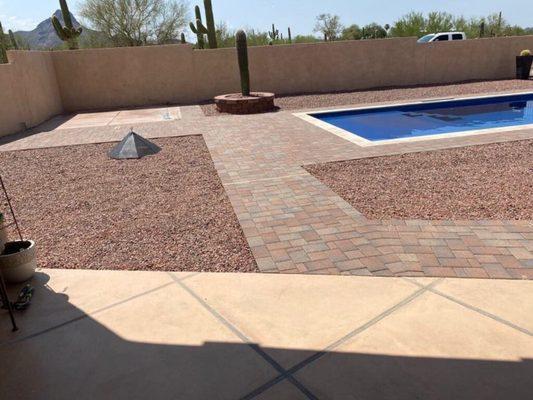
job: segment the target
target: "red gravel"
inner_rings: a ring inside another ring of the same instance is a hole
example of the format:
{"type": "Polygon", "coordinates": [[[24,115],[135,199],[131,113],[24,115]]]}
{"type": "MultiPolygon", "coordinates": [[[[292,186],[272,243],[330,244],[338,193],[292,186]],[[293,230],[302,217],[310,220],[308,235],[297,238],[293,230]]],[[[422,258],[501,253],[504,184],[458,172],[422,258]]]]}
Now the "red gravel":
{"type": "Polygon", "coordinates": [[[25,234],[38,242],[38,260],[41,267],[52,268],[74,268],[142,270],[217,271],[256,271],[257,268],[230,203],[221,184],[203,139],[198,136],[154,140],[163,149],[159,154],[139,160],[118,161],[108,159],[106,153],[113,143],[0,153],[0,167],[25,234]]]}
{"type": "Polygon", "coordinates": [[[399,218],[404,219],[482,219],[533,220],[533,140],[520,141],[393,156],[369,158],[309,166],[305,168],[366,216],[373,219],[399,218]]]}
{"type": "MultiPolygon", "coordinates": [[[[465,95],[492,92],[527,89],[533,90],[533,80],[526,81],[522,80],[500,80],[496,81],[473,82],[445,85],[424,86],[412,87],[379,89],[338,93],[315,94],[287,96],[277,97],[274,104],[282,110],[291,110],[351,105],[378,102],[383,102],[399,100],[406,100],[418,98],[465,95]]],[[[220,115],[214,104],[206,104],[201,106],[205,114],[209,116],[220,115]]]]}

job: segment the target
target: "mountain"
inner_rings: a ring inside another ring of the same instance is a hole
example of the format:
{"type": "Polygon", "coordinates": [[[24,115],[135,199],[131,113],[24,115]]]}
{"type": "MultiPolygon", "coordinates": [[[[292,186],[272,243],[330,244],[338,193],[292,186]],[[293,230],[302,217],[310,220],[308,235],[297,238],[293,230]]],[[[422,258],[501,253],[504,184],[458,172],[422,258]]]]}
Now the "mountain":
{"type": "MultiPolygon", "coordinates": [[[[52,19],[51,17],[38,24],[38,25],[33,31],[19,31],[15,32],[16,37],[21,39],[21,42],[25,45],[29,45],[31,49],[47,49],[59,47],[63,45],[63,43],[58,37],[52,25],[52,19]]],[[[97,32],[84,27],[81,35],[81,39],[91,34],[97,32]]],[[[57,10],[53,15],[55,16],[64,24],[63,16],[60,10],[57,10]]],[[[71,16],[73,24],[76,28],[81,26],[72,13],[71,16]]]]}

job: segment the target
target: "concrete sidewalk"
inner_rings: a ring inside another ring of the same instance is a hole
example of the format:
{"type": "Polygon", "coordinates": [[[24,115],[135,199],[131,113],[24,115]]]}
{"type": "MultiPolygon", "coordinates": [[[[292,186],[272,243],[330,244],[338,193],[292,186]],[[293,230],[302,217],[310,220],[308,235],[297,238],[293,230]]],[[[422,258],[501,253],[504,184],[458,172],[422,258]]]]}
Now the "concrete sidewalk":
{"type": "Polygon", "coordinates": [[[41,270],[33,281],[36,291],[32,307],[18,317],[20,331],[11,333],[6,313],[0,314],[0,398],[5,399],[432,399],[522,399],[530,397],[533,372],[533,281],[480,280],[293,275],[223,274],[64,270],[41,270]]]}

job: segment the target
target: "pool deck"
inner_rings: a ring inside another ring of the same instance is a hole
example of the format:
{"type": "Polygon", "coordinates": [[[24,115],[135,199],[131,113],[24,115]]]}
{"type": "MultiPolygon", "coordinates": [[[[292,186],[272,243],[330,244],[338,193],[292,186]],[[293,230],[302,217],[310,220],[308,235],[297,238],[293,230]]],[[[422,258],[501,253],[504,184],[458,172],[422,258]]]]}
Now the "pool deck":
{"type": "MultiPolygon", "coordinates": [[[[134,124],[135,131],[149,138],[189,135],[203,135],[219,175],[233,206],[260,270],[266,272],[390,276],[407,276],[533,279],[533,221],[479,221],[369,220],[303,169],[301,165],[344,160],[533,138],[533,129],[375,146],[361,147],[310,124],[285,111],[259,115],[205,117],[198,106],[180,107],[181,119],[167,122],[134,124]]],[[[71,129],[35,129],[40,133],[18,135],[18,140],[4,139],[0,150],[14,150],[120,140],[126,132],[124,126],[106,126],[71,129]]]]}
{"type": "MultiPolygon", "coordinates": [[[[487,101],[495,97],[500,99],[510,95],[506,93],[491,96],[483,95],[438,98],[431,100],[395,102],[391,104],[368,104],[361,107],[344,107],[331,110],[308,112],[298,112],[293,114],[309,123],[321,128],[360,146],[379,146],[387,144],[401,144],[407,142],[433,140],[491,133],[495,133],[527,129],[533,129],[530,109],[524,110],[527,123],[517,124],[506,126],[494,126],[475,129],[466,129],[462,126],[453,128],[454,123],[452,120],[452,129],[442,121],[431,118],[427,124],[422,123],[417,132],[408,132],[405,124],[413,122],[412,115],[408,117],[402,113],[393,117],[383,115],[381,119],[386,118],[390,119],[380,121],[380,112],[398,111],[397,107],[408,107],[413,112],[422,112],[430,110],[435,110],[435,106],[439,104],[447,104],[453,108],[465,101],[487,101]],[[347,122],[337,118],[343,115],[350,115],[351,111],[362,117],[366,112],[371,112],[369,120],[353,120],[349,116],[347,122]],[[391,135],[387,137],[375,127],[376,123],[379,126],[390,126],[397,125],[402,128],[397,130],[391,135]],[[338,115],[332,120],[327,119],[333,116],[332,113],[338,115]],[[359,129],[363,129],[366,134],[360,134],[359,129]],[[324,120],[323,116],[328,116],[324,120]]],[[[478,110],[473,113],[482,119],[490,108],[478,110]]],[[[450,110],[444,112],[446,117],[454,115],[450,110]]],[[[521,94],[532,96],[533,92],[527,91],[521,94]]],[[[456,116],[468,118],[465,114],[458,113],[456,116]]],[[[466,123],[461,117],[460,123],[466,123]]],[[[424,122],[428,117],[422,116],[424,122]]]]}

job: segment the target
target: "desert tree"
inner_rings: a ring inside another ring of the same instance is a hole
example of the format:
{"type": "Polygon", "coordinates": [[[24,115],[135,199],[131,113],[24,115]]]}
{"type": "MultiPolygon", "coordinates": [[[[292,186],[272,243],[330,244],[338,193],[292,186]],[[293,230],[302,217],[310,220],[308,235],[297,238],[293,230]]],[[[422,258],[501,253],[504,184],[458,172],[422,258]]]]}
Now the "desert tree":
{"type": "Polygon", "coordinates": [[[159,44],[170,43],[179,41],[180,35],[188,19],[186,4],[181,0],[84,0],[80,6],[80,15],[90,23],[94,29],[101,32],[116,46],[140,46],[150,44],[159,44]]]}
{"type": "Polygon", "coordinates": [[[315,33],[321,33],[323,36],[325,41],[333,41],[337,39],[341,35],[343,28],[342,24],[340,22],[340,17],[337,15],[325,14],[321,14],[316,17],[316,22],[314,30],[315,33]]]}
{"type": "Polygon", "coordinates": [[[439,12],[436,11],[428,13],[425,23],[425,32],[429,33],[446,32],[450,31],[454,29],[454,16],[446,12],[439,12]]]}
{"type": "Polygon", "coordinates": [[[216,36],[218,47],[235,47],[235,36],[236,32],[228,27],[228,26],[225,22],[221,22],[216,25],[216,36]]]}
{"type": "Polygon", "coordinates": [[[467,19],[463,16],[454,16],[445,12],[429,12],[426,17],[421,13],[412,12],[403,16],[396,21],[390,31],[390,36],[421,36],[428,33],[433,33],[451,31],[460,31],[465,32],[468,38],[474,38],[490,36],[501,36],[520,35],[527,34],[527,30],[519,26],[512,26],[503,18],[502,13],[494,13],[484,17],[476,17],[467,19]]]}
{"type": "Polygon", "coordinates": [[[365,39],[379,39],[387,37],[387,30],[382,26],[381,25],[374,22],[366,25],[362,28],[362,38],[365,39]]]}
{"type": "Polygon", "coordinates": [[[357,24],[353,24],[343,29],[341,36],[341,40],[358,40],[362,38],[362,32],[360,27],[357,24]]]}
{"type": "Polygon", "coordinates": [[[411,12],[403,16],[396,21],[395,21],[391,30],[391,35],[398,37],[408,37],[415,36],[419,37],[423,35],[425,31],[426,19],[422,13],[415,12],[411,12]]]}

